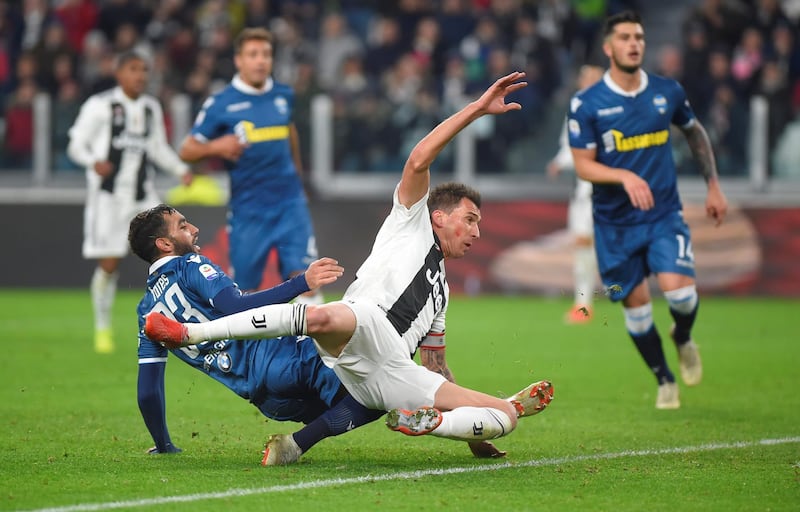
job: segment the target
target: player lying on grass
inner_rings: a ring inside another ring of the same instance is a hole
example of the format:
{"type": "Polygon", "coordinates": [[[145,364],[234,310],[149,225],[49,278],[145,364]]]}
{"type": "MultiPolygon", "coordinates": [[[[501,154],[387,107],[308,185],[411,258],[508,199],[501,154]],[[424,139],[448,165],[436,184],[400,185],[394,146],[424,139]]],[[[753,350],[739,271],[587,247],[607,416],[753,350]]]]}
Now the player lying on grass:
{"type": "MultiPolygon", "coordinates": [[[[202,322],[253,307],[286,302],[302,293],[336,281],[343,270],[334,259],[324,258],[313,262],[305,273],[268,290],[243,295],[236,284],[217,266],[199,253],[197,242],[199,230],[173,208],[163,204],[138,214],[130,223],[129,242],[133,252],[150,264],[147,289],[137,308],[140,327],[138,354],[139,358],[138,401],[142,416],[155,444],[150,453],[179,452],[171,440],[166,422],[164,378],[168,349],[144,336],[144,316],[153,311],[185,321],[202,322]]],[[[385,412],[367,409],[353,400],[334,373],[322,363],[310,338],[303,336],[288,336],[272,340],[252,340],[244,342],[217,341],[171,350],[174,356],[220,382],[241,397],[250,401],[267,417],[280,421],[303,422],[306,426],[292,435],[277,435],[270,438],[263,461],[265,465],[287,464],[295,461],[312,446],[326,437],[338,435],[379,418],[385,412]]]]}
{"type": "Polygon", "coordinates": [[[325,363],[332,367],[354,399],[369,409],[388,410],[387,423],[390,429],[411,435],[429,434],[452,439],[472,441],[489,440],[509,434],[516,426],[518,417],[540,413],[552,400],[552,385],[546,381],[535,382],[507,400],[456,385],[445,361],[445,317],[449,299],[449,288],[445,276],[445,259],[463,257],[480,235],[480,193],[462,184],[448,183],[430,190],[430,165],[447,143],[473,121],[487,114],[499,114],[522,108],[517,102],[505,103],[506,96],[526,86],[523,73],[515,72],[497,80],[476,100],[438,125],[415,146],[408,158],[393,197],[393,207],[376,238],[372,251],[357,273],[357,278],[347,289],[341,301],[320,305],[284,304],[261,307],[208,322],[182,324],[163,315],[149,314],[144,328],[148,337],[174,348],[209,340],[306,334],[312,336],[325,363]],[[425,367],[416,364],[412,358],[418,349],[426,350],[420,355],[425,367]]]}

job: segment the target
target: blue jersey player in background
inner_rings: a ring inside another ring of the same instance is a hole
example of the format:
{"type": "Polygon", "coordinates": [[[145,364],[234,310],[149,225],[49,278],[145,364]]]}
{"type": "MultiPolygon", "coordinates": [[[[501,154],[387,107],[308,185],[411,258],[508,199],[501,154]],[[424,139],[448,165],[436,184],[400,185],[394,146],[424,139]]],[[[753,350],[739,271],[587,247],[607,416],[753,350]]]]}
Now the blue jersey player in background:
{"type": "MultiPolygon", "coordinates": [[[[300,174],[302,170],[298,135],[293,121],[294,93],[290,86],[273,81],[271,77],[273,62],[272,35],[264,28],[246,28],[238,35],[234,44],[237,73],[228,86],[206,100],[189,135],[182,144],[179,154],[184,161],[192,162],[209,157],[219,157],[225,160],[230,179],[230,196],[228,217],[230,258],[234,279],[244,291],[259,289],[269,252],[273,249],[277,250],[280,274],[284,280],[299,274],[318,256],[312,222],[300,174]]],[[[309,293],[300,298],[303,302],[322,303],[320,293],[309,293]]]]}
{"type": "Polygon", "coordinates": [[[647,73],[641,67],[645,46],[644,31],[638,14],[628,11],[608,17],[604,29],[603,49],[611,64],[601,81],[572,97],[568,118],[568,132],[577,174],[593,184],[593,211],[596,253],[603,283],[613,301],[622,301],[626,327],[638,350],[658,380],[657,409],[674,409],[680,407],[678,385],[665,359],[660,336],[653,322],[652,304],[647,278],[654,273],[674,321],[671,336],[677,347],[682,378],[688,386],[698,385],[702,377],[702,366],[697,346],[692,340],[691,332],[698,310],[694,263],[689,229],[683,218],[670,140],[670,127],[674,124],[682,130],[708,187],[706,202],[707,214],[719,225],[727,213],[727,201],[720,188],[714,156],[706,132],[694,115],[681,85],[673,80],[647,73]]]}
{"type": "Polygon", "coordinates": [[[322,363],[311,338],[288,336],[275,340],[259,340],[206,342],[170,351],[143,334],[144,317],[152,311],[186,322],[201,322],[258,306],[289,301],[299,294],[335,281],[343,272],[335,260],[324,258],[313,262],[305,273],[268,290],[246,294],[217,266],[199,253],[197,242],[199,230],[173,208],[163,204],[140,213],[131,221],[128,238],[132,251],[150,264],[147,289],[137,308],[139,323],[139,347],[138,404],[145,423],[155,443],[150,453],[164,453],[180,451],[171,441],[166,422],[164,375],[169,352],[179,359],[220,382],[241,397],[250,401],[267,417],[280,421],[306,422],[305,427],[292,435],[274,435],[268,440],[263,465],[280,465],[294,462],[313,445],[328,436],[337,435],[383,416],[383,411],[370,410],[357,403],[347,392],[333,371],[322,363]]]}

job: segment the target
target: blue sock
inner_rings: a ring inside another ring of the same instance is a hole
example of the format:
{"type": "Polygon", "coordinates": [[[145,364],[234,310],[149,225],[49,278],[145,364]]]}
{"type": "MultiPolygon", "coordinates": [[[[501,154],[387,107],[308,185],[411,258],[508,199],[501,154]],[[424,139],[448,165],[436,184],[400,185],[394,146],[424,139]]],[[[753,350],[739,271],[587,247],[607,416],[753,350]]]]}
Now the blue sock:
{"type": "Polygon", "coordinates": [[[666,382],[675,382],[675,378],[668,366],[663,352],[661,339],[654,325],[643,334],[638,334],[634,335],[629,333],[642,357],[657,379],[658,383],[662,384],[666,382]]]}
{"type": "Polygon", "coordinates": [[[691,337],[691,329],[695,321],[699,305],[698,303],[691,312],[687,314],[679,311],[670,307],[670,313],[675,322],[675,327],[673,335],[673,339],[677,345],[681,345],[689,341],[691,337]]]}
{"type": "Polygon", "coordinates": [[[317,443],[325,438],[338,435],[373,421],[384,415],[386,411],[380,411],[369,409],[360,404],[348,395],[324,413],[293,434],[294,440],[304,453],[317,443]]]}

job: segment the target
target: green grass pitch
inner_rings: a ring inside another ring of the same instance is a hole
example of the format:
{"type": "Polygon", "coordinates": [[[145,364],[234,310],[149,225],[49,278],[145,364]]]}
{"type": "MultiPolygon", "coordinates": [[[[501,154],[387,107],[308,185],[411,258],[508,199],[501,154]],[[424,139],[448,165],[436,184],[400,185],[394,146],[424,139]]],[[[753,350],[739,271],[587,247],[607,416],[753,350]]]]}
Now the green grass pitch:
{"type": "MultiPolygon", "coordinates": [[[[543,414],[521,420],[515,432],[495,443],[510,453],[504,460],[475,460],[462,443],[430,437],[411,438],[389,431],[380,421],[345,435],[323,441],[292,467],[264,468],[259,465],[263,443],[268,434],[295,430],[295,424],[266,421],[256,409],[204,375],[172,358],[167,371],[167,412],[173,441],[185,451],[179,455],[147,456],[151,441],[136,406],[136,305],[140,290],[122,290],[114,307],[117,352],[106,357],[93,353],[89,291],[0,290],[0,328],[3,357],[0,436],[0,510],[239,510],[539,510],[662,511],[799,510],[800,498],[800,338],[796,328],[797,300],[702,298],[695,334],[704,362],[705,380],[696,388],[681,387],[682,409],[658,412],[654,407],[656,384],[625,334],[620,307],[600,297],[592,324],[566,327],[561,320],[569,299],[528,297],[452,297],[447,325],[448,361],[459,383],[496,395],[509,395],[533,381],[546,378],[554,382],[555,400],[543,414]]],[[[655,302],[656,322],[664,336],[671,322],[664,302],[655,302]]],[[[676,352],[669,342],[664,344],[669,362],[677,371],[676,352]]]]}

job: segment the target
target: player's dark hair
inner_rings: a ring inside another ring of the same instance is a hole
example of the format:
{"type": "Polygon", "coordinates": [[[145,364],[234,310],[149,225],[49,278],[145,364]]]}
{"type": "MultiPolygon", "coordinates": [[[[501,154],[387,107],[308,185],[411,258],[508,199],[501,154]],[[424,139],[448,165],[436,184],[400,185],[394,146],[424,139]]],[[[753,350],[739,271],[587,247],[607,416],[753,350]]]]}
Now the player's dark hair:
{"type": "Polygon", "coordinates": [[[121,69],[127,63],[135,60],[147,63],[147,59],[141,54],[134,50],[130,50],[122,53],[116,56],[114,63],[114,69],[117,70],[121,69]]]}
{"type": "Polygon", "coordinates": [[[635,12],[630,10],[626,10],[613,15],[606,19],[603,30],[603,37],[606,38],[613,32],[616,25],[623,23],[634,23],[642,25],[641,17],[635,12]]]}
{"type": "Polygon", "coordinates": [[[245,42],[253,40],[267,42],[271,44],[273,43],[273,38],[271,33],[266,29],[262,27],[250,27],[242,30],[237,36],[234,41],[234,53],[239,54],[245,42]]]}
{"type": "Polygon", "coordinates": [[[158,259],[159,252],[155,244],[155,239],[168,236],[168,227],[166,222],[165,215],[172,214],[178,210],[166,204],[160,204],[156,206],[139,213],[131,220],[129,228],[128,239],[132,252],[148,263],[151,263],[158,259]]]}
{"type": "Polygon", "coordinates": [[[481,197],[478,191],[461,183],[450,182],[441,184],[432,189],[429,195],[428,204],[429,212],[440,210],[450,214],[463,198],[470,199],[479,209],[481,205],[481,197]]]}

